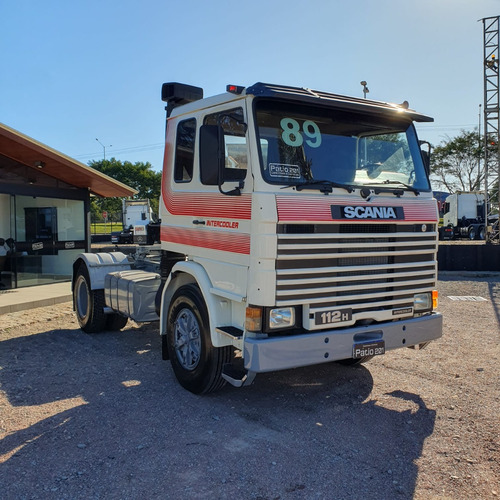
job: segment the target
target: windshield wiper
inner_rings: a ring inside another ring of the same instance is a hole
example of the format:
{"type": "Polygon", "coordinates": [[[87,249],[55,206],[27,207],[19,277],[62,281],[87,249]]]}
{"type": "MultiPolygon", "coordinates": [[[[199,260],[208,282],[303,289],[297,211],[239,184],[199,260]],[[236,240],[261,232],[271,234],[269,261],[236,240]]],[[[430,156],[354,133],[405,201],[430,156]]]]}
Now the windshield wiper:
{"type": "Polygon", "coordinates": [[[354,192],[354,188],[352,186],[343,184],[328,180],[309,180],[311,181],[306,181],[299,184],[291,184],[284,187],[295,187],[298,192],[305,189],[316,189],[320,191],[326,195],[332,192],[334,187],[344,189],[348,191],[349,193],[354,192]]]}
{"type": "MultiPolygon", "coordinates": [[[[404,186],[407,189],[413,192],[417,196],[421,193],[419,192],[421,191],[416,188],[398,180],[395,180],[387,179],[382,182],[378,183],[370,183],[370,185],[381,185],[396,184],[404,186]]],[[[375,190],[375,194],[379,194],[379,192],[386,191],[388,191],[384,189],[376,188],[375,190]]],[[[395,190],[389,190],[389,192],[394,192],[398,197],[401,194],[397,194],[402,190],[395,190]]]]}

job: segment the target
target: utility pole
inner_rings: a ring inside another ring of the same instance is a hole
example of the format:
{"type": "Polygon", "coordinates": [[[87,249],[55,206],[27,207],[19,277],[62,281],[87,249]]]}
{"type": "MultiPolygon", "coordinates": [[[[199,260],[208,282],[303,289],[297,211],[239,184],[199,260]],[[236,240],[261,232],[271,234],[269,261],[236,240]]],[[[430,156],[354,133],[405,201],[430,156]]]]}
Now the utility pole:
{"type": "MultiPolygon", "coordinates": [[[[484,80],[484,164],[484,173],[485,181],[484,185],[485,199],[485,225],[487,229],[485,237],[487,243],[500,243],[499,220],[492,226],[488,226],[488,215],[491,210],[492,201],[490,194],[495,185],[500,189],[500,177],[499,173],[500,155],[500,123],[499,90],[500,85],[498,56],[500,51],[499,40],[499,22],[500,16],[482,18],[483,26],[483,58],[484,80]],[[496,179],[492,169],[493,159],[496,159],[496,179]],[[490,147],[493,145],[497,146],[495,151],[490,147]],[[490,176],[494,177],[490,184],[490,176]]],[[[497,196],[500,204],[500,191],[497,196]]]]}
{"type": "MultiPolygon", "coordinates": [[[[101,143],[97,137],[96,140],[103,148],[103,160],[106,160],[106,146],[103,146],[105,145],[101,143]]],[[[113,146],[111,145],[107,146],[109,147],[113,146]]]]}

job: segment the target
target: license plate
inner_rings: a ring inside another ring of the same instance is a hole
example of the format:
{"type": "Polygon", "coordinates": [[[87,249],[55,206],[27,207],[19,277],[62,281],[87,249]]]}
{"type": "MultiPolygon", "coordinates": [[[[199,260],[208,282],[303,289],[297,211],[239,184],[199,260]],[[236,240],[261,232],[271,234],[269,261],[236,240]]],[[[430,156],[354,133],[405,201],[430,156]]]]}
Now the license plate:
{"type": "Polygon", "coordinates": [[[329,310],[315,313],[315,325],[322,325],[336,323],[351,321],[352,319],[352,309],[348,308],[348,309],[329,310]]]}
{"type": "Polygon", "coordinates": [[[357,343],[353,345],[353,358],[356,359],[362,358],[366,356],[370,356],[381,355],[385,354],[385,340],[378,340],[380,341],[375,341],[363,343],[357,343]]]}

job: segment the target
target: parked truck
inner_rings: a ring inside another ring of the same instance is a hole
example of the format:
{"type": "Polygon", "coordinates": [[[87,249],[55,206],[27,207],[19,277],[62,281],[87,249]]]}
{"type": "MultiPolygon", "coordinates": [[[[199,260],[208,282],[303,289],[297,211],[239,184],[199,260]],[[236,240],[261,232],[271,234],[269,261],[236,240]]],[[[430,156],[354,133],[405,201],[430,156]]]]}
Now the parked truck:
{"type": "Polygon", "coordinates": [[[205,393],[219,389],[227,382],[239,387],[251,384],[255,374],[336,361],[352,366],[393,349],[423,347],[442,334],[442,318],[437,310],[436,269],[438,212],[429,183],[428,158],[420,149],[413,122],[427,122],[433,119],[410,109],[406,103],[398,105],[355,98],[309,89],[259,83],[246,88],[232,85],[221,95],[204,99],[201,88],[170,82],[162,86],[162,99],[166,102],[167,124],[160,207],[161,243],[157,248],[142,247],[133,258],[119,252],[78,255],[73,267],[74,308],[81,328],[88,333],[122,328],[129,317],[138,322],[159,321],[163,359],[169,359],[178,382],[192,393],[205,393]]]}
{"type": "Polygon", "coordinates": [[[484,193],[476,192],[458,192],[448,196],[445,200],[444,206],[443,225],[440,229],[440,235],[441,239],[469,238],[471,240],[479,239],[484,241],[486,228],[485,219],[485,198],[484,193]]]}
{"type": "Polygon", "coordinates": [[[125,244],[137,243],[138,244],[146,244],[151,238],[148,239],[149,225],[155,226],[155,223],[152,208],[148,199],[139,200],[133,199],[122,199],[122,219],[123,227],[122,231],[118,232],[112,234],[112,243],[125,244]]]}

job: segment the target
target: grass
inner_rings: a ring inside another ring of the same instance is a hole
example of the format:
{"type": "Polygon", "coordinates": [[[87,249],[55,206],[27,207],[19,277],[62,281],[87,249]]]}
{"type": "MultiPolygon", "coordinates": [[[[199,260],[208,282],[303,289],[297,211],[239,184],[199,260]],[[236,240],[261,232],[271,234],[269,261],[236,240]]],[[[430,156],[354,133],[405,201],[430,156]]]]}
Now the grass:
{"type": "Polygon", "coordinates": [[[100,222],[95,223],[91,223],[91,234],[110,234],[116,231],[122,231],[123,227],[121,222],[106,222],[108,223],[100,222]]]}

